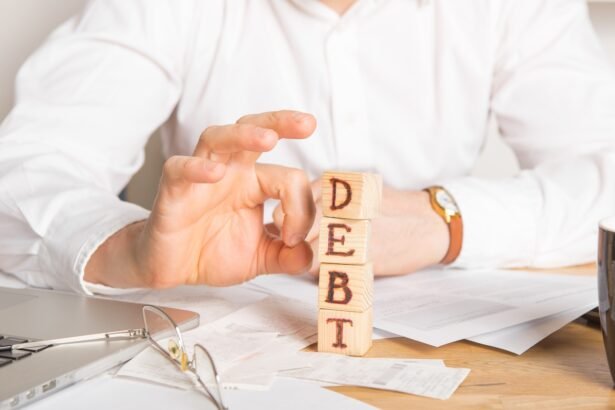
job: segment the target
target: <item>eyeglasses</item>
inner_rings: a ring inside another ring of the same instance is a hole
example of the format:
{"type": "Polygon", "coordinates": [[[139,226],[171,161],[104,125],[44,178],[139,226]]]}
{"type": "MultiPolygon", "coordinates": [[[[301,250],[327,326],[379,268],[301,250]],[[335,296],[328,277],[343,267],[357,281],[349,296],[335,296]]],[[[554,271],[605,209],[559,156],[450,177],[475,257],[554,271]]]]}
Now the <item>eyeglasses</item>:
{"type": "Polygon", "coordinates": [[[153,348],[166,358],[180,371],[194,382],[199,387],[198,391],[204,394],[220,410],[229,410],[223,403],[220,385],[220,378],[214,362],[206,348],[199,344],[193,345],[193,356],[189,358],[183,339],[181,331],[175,321],[159,308],[149,305],[144,305],[142,312],[145,327],[141,329],[132,329],[49,340],[45,340],[16,344],[8,346],[0,346],[0,351],[43,348],[51,346],[98,341],[126,340],[141,338],[147,338],[153,348]]]}
{"type": "Polygon", "coordinates": [[[223,402],[220,385],[220,378],[213,359],[205,347],[198,343],[193,346],[193,353],[190,359],[183,340],[182,334],[177,325],[165,312],[155,306],[145,305],[143,309],[143,316],[147,338],[155,349],[172,363],[182,373],[191,378],[187,373],[192,374],[202,393],[216,405],[219,410],[228,410],[223,402]]]}

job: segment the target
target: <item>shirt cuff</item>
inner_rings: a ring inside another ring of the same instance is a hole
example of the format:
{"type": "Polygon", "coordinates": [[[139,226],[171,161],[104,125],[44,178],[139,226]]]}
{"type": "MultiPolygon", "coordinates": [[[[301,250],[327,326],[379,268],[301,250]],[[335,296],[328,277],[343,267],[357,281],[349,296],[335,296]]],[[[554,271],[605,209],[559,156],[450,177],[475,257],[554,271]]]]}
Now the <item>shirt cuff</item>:
{"type": "Polygon", "coordinates": [[[444,181],[441,185],[451,193],[458,205],[463,221],[463,240],[460,255],[451,266],[462,268],[499,267],[526,267],[532,265],[537,241],[537,216],[542,206],[540,189],[529,175],[523,173],[518,177],[499,180],[488,180],[471,177],[466,177],[444,181]]]}
{"type": "Polygon", "coordinates": [[[110,198],[102,196],[83,204],[87,209],[82,209],[78,212],[70,213],[70,222],[61,218],[54,222],[49,237],[54,239],[46,244],[42,257],[43,271],[49,273],[53,282],[52,287],[57,288],[67,287],[76,291],[91,295],[95,292],[101,291],[105,294],[111,294],[96,285],[86,283],[83,278],[85,268],[90,258],[100,245],[116,232],[128,225],[148,218],[150,212],[134,204],[122,201],[114,197],[110,198]]]}
{"type": "Polygon", "coordinates": [[[141,292],[145,292],[149,289],[139,288],[115,288],[100,284],[96,284],[82,280],[82,284],[84,292],[89,295],[114,296],[120,296],[133,294],[141,292]]]}

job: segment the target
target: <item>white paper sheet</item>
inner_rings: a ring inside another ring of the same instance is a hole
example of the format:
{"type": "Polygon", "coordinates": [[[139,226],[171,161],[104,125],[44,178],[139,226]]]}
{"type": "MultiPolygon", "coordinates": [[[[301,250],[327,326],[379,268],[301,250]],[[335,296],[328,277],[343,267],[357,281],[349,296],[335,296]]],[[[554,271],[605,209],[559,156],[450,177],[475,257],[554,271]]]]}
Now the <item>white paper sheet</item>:
{"type": "MultiPolygon", "coordinates": [[[[159,410],[179,409],[184,410],[200,410],[215,409],[215,406],[196,391],[188,391],[122,378],[102,376],[65,389],[41,401],[31,404],[27,409],[36,410],[81,410],[85,408],[89,410],[131,410],[136,409],[159,410]]],[[[318,384],[307,381],[292,379],[276,379],[268,391],[227,390],[223,392],[225,404],[232,410],[252,410],[256,409],[279,410],[346,409],[361,410],[374,410],[374,407],[326,389],[321,388],[318,384]]]]}
{"type": "Polygon", "coordinates": [[[583,307],[598,303],[595,278],[565,275],[541,274],[518,271],[470,271],[447,270],[438,272],[427,272],[396,278],[386,278],[378,282],[375,292],[374,310],[376,327],[435,346],[439,346],[455,341],[491,332],[578,307],[583,307]]]}
{"type": "Polygon", "coordinates": [[[185,374],[178,370],[171,364],[157,351],[152,348],[147,348],[140,353],[121,367],[116,374],[116,376],[137,379],[186,390],[192,389],[194,385],[194,381],[185,374]]]}
{"type": "Polygon", "coordinates": [[[227,331],[258,332],[275,332],[283,336],[293,334],[310,327],[316,333],[317,320],[314,306],[308,305],[296,300],[278,296],[275,297],[268,297],[258,302],[245,307],[230,314],[224,317],[212,324],[215,328],[227,331]]]}
{"type": "Polygon", "coordinates": [[[268,296],[261,292],[257,292],[245,285],[223,288],[203,286],[184,286],[172,289],[146,291],[115,297],[114,299],[190,310],[200,314],[200,325],[207,324],[225,316],[243,307],[259,301],[268,296]]]}
{"type": "Polygon", "coordinates": [[[226,379],[235,381],[242,380],[247,377],[255,377],[262,375],[277,374],[280,370],[296,369],[309,366],[309,363],[305,357],[301,356],[298,352],[316,341],[318,336],[311,331],[305,331],[287,336],[280,336],[266,347],[239,362],[234,363],[233,367],[226,369],[224,375],[226,379]]]}
{"type": "MultiPolygon", "coordinates": [[[[597,304],[596,278],[518,271],[494,270],[469,271],[432,269],[400,277],[379,278],[375,281],[374,300],[375,327],[402,336],[435,346],[439,346],[458,340],[474,337],[573,309],[580,309],[597,304]]],[[[258,278],[250,284],[252,288],[299,299],[307,303],[317,298],[317,287],[309,277],[271,277],[258,278]]]]}
{"type": "Polygon", "coordinates": [[[444,400],[449,398],[468,375],[471,370],[460,368],[449,368],[444,366],[438,361],[422,361],[402,359],[384,359],[358,358],[318,353],[311,353],[312,367],[285,372],[284,375],[299,378],[322,381],[346,385],[360,386],[406,393],[444,400]]]}
{"type": "Polygon", "coordinates": [[[573,309],[560,313],[542,318],[536,319],[529,322],[470,338],[469,340],[477,343],[494,347],[520,355],[549,335],[596,307],[591,304],[579,309],[573,309]]]}
{"type": "MultiPolygon", "coordinates": [[[[212,323],[184,333],[184,341],[188,350],[198,342],[208,349],[221,375],[222,384],[225,389],[267,390],[278,371],[309,366],[297,356],[297,352],[316,341],[316,317],[302,302],[280,297],[266,297],[266,298],[238,310],[212,323]]],[[[146,350],[120,369],[118,376],[137,378],[185,389],[190,388],[193,382],[177,370],[156,351],[146,350]]]]}
{"type": "Polygon", "coordinates": [[[223,333],[206,326],[187,333],[184,337],[184,341],[188,349],[198,343],[204,346],[214,359],[218,370],[222,372],[237,362],[243,360],[260,351],[266,348],[278,338],[278,334],[274,332],[257,332],[243,333],[237,332],[223,333]]]}
{"type": "MultiPolygon", "coordinates": [[[[215,405],[204,397],[200,392],[181,390],[160,385],[122,378],[117,378],[106,376],[101,376],[94,379],[85,381],[57,392],[49,397],[27,406],[27,410],[55,410],[59,409],[66,410],[132,410],[136,409],[161,410],[179,409],[184,410],[216,410],[215,405]]],[[[242,408],[250,408],[244,403],[242,408]]]]}
{"type": "Polygon", "coordinates": [[[271,410],[307,410],[322,409],[375,410],[375,408],[365,403],[320,387],[317,384],[302,380],[282,378],[276,378],[270,390],[261,392],[251,391],[224,391],[226,403],[230,409],[237,410],[247,409],[252,410],[256,409],[271,410]]]}
{"type": "Polygon", "coordinates": [[[26,284],[18,279],[11,275],[0,272],[0,287],[14,288],[15,289],[21,288],[25,288],[26,284]]]}

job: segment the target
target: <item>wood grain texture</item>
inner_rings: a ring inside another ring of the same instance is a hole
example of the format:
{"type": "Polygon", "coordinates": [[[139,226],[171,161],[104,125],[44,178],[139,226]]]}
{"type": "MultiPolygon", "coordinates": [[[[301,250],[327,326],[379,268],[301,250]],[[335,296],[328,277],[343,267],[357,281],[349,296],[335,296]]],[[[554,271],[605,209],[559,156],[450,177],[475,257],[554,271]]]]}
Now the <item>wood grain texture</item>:
{"type": "MultiPolygon", "coordinates": [[[[587,326],[582,319],[556,332],[520,356],[469,342],[463,341],[436,348],[406,339],[400,338],[375,341],[366,357],[421,358],[444,359],[447,365],[453,367],[466,367],[473,370],[451,399],[444,401],[423,398],[399,393],[349,386],[327,387],[332,390],[367,403],[384,410],[409,409],[597,409],[615,409],[615,394],[605,355],[600,328],[587,326]]],[[[587,266],[559,269],[553,273],[595,276],[595,266],[587,266]]],[[[315,351],[314,345],[307,350],[315,351]]]]}
{"type": "Polygon", "coordinates": [[[373,267],[371,263],[363,265],[353,265],[321,264],[319,276],[319,294],[318,307],[321,309],[361,312],[366,310],[372,305],[373,295],[373,267]]]}
{"type": "Polygon", "coordinates": [[[323,174],[322,181],[322,208],[324,216],[345,219],[373,219],[378,215],[380,208],[382,193],[382,179],[380,175],[367,173],[327,171],[323,174]]]}
{"type": "Polygon", "coordinates": [[[321,220],[319,243],[319,259],[320,263],[346,264],[364,264],[368,262],[369,258],[369,241],[371,234],[371,222],[368,220],[354,220],[323,217],[321,220]]]}
{"type": "Polygon", "coordinates": [[[362,312],[351,312],[321,309],[319,310],[318,323],[318,351],[323,352],[336,353],[354,356],[361,356],[365,355],[372,345],[372,332],[373,314],[371,307],[362,312]]]}

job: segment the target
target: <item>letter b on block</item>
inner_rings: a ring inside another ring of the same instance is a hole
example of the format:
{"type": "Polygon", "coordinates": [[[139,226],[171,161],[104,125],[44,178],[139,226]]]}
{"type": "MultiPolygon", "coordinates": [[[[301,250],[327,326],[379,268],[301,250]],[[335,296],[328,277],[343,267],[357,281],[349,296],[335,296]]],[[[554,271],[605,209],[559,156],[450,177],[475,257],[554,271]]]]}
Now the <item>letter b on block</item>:
{"type": "Polygon", "coordinates": [[[323,174],[322,181],[322,207],[324,216],[329,217],[347,219],[372,219],[376,217],[379,211],[382,192],[382,183],[380,175],[365,173],[343,172],[328,171],[323,174]]]}
{"type": "Polygon", "coordinates": [[[372,305],[373,293],[373,272],[372,263],[362,265],[345,265],[321,264],[320,268],[319,283],[319,308],[332,310],[362,312],[366,310],[372,305]]]}

